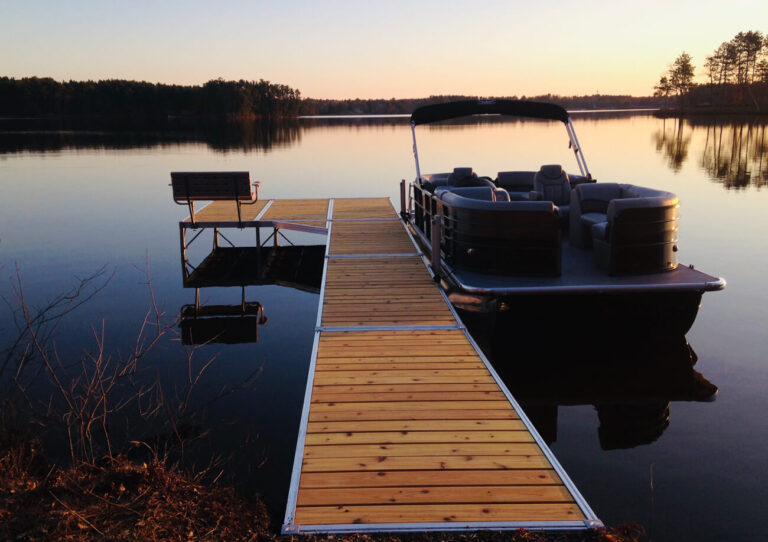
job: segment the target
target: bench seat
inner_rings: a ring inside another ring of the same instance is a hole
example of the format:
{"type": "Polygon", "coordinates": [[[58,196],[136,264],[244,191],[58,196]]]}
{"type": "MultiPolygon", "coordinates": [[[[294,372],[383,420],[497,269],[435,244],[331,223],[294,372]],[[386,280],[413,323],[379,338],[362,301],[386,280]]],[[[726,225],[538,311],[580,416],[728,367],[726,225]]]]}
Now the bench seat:
{"type": "Polygon", "coordinates": [[[572,245],[581,248],[594,250],[594,258],[597,265],[612,275],[651,273],[675,269],[677,265],[676,254],[677,250],[679,202],[677,196],[669,192],[627,184],[611,183],[577,185],[572,191],[569,240],[572,245]]]}

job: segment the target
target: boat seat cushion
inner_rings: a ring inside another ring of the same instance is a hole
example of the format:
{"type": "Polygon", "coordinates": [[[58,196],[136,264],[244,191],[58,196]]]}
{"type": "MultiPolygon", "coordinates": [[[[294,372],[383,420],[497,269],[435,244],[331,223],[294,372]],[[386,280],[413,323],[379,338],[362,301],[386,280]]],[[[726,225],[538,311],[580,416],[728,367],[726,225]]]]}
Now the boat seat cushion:
{"type": "Polygon", "coordinates": [[[447,180],[451,173],[439,173],[437,174],[426,174],[422,176],[420,181],[422,188],[434,194],[435,189],[440,186],[447,186],[447,180]]]}
{"type": "Polygon", "coordinates": [[[569,224],[570,205],[564,204],[558,204],[557,206],[564,228],[567,228],[569,224]]]}
{"type": "Polygon", "coordinates": [[[607,220],[602,222],[596,223],[591,226],[591,235],[594,240],[607,241],[607,230],[608,224],[607,220]]]}
{"type": "Polygon", "coordinates": [[[571,188],[567,175],[560,165],[545,165],[534,175],[534,185],[533,189],[536,194],[535,199],[551,201],[556,205],[569,205],[571,188]]]}
{"type": "Polygon", "coordinates": [[[586,183],[577,185],[572,191],[569,218],[570,225],[569,232],[569,240],[572,246],[587,249],[592,248],[591,226],[600,222],[607,221],[607,212],[610,201],[622,197],[621,184],[615,183],[586,183]]]}
{"type": "Polygon", "coordinates": [[[577,185],[572,191],[570,229],[569,237],[572,245],[583,248],[593,248],[595,263],[612,275],[654,273],[677,268],[678,212],[679,202],[677,196],[669,192],[627,184],[611,183],[577,185]]]}
{"type": "Polygon", "coordinates": [[[447,185],[453,187],[457,187],[474,186],[478,178],[476,174],[473,171],[471,167],[456,167],[447,179],[447,185]]]}
{"type": "Polygon", "coordinates": [[[607,216],[605,213],[594,212],[590,213],[582,213],[580,219],[582,224],[591,228],[593,225],[605,222],[607,223],[607,216]]]}
{"type": "Polygon", "coordinates": [[[534,183],[534,177],[537,172],[531,171],[503,171],[497,173],[496,184],[499,186],[511,191],[522,192],[527,192],[533,189],[534,183]]]}
{"type": "Polygon", "coordinates": [[[531,199],[530,194],[534,186],[533,181],[536,171],[503,171],[498,173],[496,180],[496,185],[501,188],[505,189],[509,195],[510,201],[526,201],[531,199]]]}
{"type": "Polygon", "coordinates": [[[561,165],[557,164],[553,164],[551,165],[542,165],[539,171],[539,174],[549,179],[558,179],[565,173],[561,165]]]}
{"type": "Polygon", "coordinates": [[[468,199],[488,201],[495,201],[493,189],[487,186],[473,186],[469,187],[439,187],[435,193],[442,201],[446,195],[452,193],[468,199]]]}
{"type": "Polygon", "coordinates": [[[559,276],[561,269],[561,229],[557,207],[550,201],[486,201],[464,197],[457,191],[441,191],[440,211],[448,219],[444,222],[445,232],[442,247],[447,263],[457,269],[493,274],[516,276],[559,276]]]}

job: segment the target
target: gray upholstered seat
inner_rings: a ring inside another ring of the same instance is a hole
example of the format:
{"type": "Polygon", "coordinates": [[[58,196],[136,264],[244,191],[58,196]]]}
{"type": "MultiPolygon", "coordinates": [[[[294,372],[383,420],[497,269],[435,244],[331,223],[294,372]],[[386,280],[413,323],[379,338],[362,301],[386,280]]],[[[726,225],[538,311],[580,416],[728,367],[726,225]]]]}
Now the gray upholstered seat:
{"type": "Polygon", "coordinates": [[[498,173],[496,180],[497,186],[508,191],[511,200],[530,200],[530,193],[534,187],[534,181],[535,171],[504,171],[498,173]]]}
{"type": "Polygon", "coordinates": [[[570,240],[572,245],[584,248],[594,247],[594,261],[610,274],[637,274],[657,272],[673,269],[677,266],[678,213],[679,201],[673,193],[633,185],[612,183],[578,185],[572,193],[570,240]]]}
{"type": "Polygon", "coordinates": [[[485,186],[451,187],[446,186],[444,187],[440,187],[435,190],[435,195],[442,200],[443,200],[446,195],[450,193],[456,194],[465,198],[476,200],[495,201],[494,195],[494,191],[491,187],[485,186]]]}
{"type": "Polygon", "coordinates": [[[486,186],[493,188],[497,188],[493,181],[486,177],[478,177],[470,167],[458,167],[447,177],[445,185],[451,187],[461,188],[465,187],[486,186]]]}
{"type": "Polygon", "coordinates": [[[610,201],[621,197],[620,185],[616,183],[589,183],[576,186],[572,191],[569,221],[570,221],[569,238],[571,245],[581,248],[592,248],[592,240],[591,229],[593,225],[607,220],[607,209],[610,201]]]}
{"type": "Polygon", "coordinates": [[[481,186],[461,187],[456,188],[447,186],[437,187],[434,194],[442,200],[446,194],[451,193],[470,199],[489,201],[510,201],[509,195],[504,189],[494,188],[485,185],[481,186]]]}
{"type": "Polygon", "coordinates": [[[444,242],[443,249],[447,262],[456,268],[493,274],[545,276],[559,276],[561,269],[561,229],[557,207],[551,201],[490,201],[466,197],[460,192],[465,189],[439,189],[440,212],[444,217],[444,242]]]}
{"type": "Polygon", "coordinates": [[[451,173],[438,173],[436,174],[428,174],[422,175],[421,179],[420,179],[422,187],[430,192],[434,192],[435,188],[441,186],[447,186],[447,180],[451,173]]]}
{"type": "Polygon", "coordinates": [[[567,174],[560,165],[555,164],[553,165],[543,165],[540,169],[534,176],[534,186],[531,195],[532,199],[550,201],[557,205],[563,220],[567,221],[569,213],[571,185],[567,174]]]}

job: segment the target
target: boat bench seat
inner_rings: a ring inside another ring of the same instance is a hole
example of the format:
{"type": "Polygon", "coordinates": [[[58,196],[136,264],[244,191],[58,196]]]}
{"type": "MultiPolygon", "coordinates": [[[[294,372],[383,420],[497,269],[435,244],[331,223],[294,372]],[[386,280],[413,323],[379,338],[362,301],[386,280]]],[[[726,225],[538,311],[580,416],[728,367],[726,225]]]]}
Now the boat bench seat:
{"type": "Polygon", "coordinates": [[[437,212],[443,216],[443,249],[446,261],[455,268],[484,273],[501,274],[516,276],[559,276],[561,271],[561,230],[558,208],[551,201],[506,201],[482,199],[467,197],[455,190],[440,190],[437,212]]]}
{"type": "Polygon", "coordinates": [[[535,171],[503,171],[497,173],[496,184],[497,186],[506,190],[509,194],[511,201],[523,201],[531,199],[530,194],[534,187],[534,181],[535,171]]]}
{"type": "Polygon", "coordinates": [[[444,186],[435,188],[435,194],[438,198],[442,199],[445,194],[451,193],[456,194],[469,199],[488,201],[510,201],[510,197],[506,190],[488,186],[460,187],[456,188],[444,186]]]}
{"type": "Polygon", "coordinates": [[[676,257],[678,236],[678,217],[679,201],[676,195],[669,192],[627,184],[611,183],[577,185],[572,191],[569,240],[573,246],[594,250],[594,258],[597,265],[612,275],[650,273],[674,269],[677,265],[676,257]]]}

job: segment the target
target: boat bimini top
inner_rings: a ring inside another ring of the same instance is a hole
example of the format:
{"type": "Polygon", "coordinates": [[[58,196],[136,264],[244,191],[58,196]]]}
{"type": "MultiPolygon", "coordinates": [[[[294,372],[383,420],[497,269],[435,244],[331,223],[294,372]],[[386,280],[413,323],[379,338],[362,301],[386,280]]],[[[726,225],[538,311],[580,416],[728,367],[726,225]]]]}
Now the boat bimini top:
{"type": "Polygon", "coordinates": [[[478,115],[504,115],[560,121],[564,123],[569,139],[569,148],[573,149],[581,174],[587,178],[591,178],[570,118],[567,111],[563,108],[553,104],[537,102],[505,99],[477,99],[427,105],[415,109],[411,116],[411,124],[413,140],[413,149],[416,167],[417,178],[421,178],[420,168],[415,130],[416,126],[460,117],[478,115]]]}

